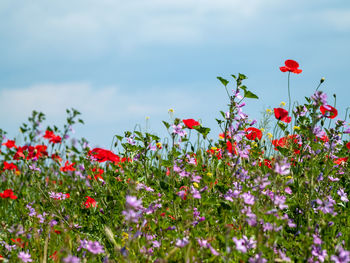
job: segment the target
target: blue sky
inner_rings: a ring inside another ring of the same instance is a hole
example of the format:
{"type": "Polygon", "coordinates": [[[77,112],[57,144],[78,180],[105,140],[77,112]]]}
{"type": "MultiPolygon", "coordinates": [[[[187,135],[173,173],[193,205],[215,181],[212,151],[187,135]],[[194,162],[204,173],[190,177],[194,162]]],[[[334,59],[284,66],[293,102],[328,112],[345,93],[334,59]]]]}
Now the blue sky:
{"type": "Polygon", "coordinates": [[[73,107],[81,111],[85,125],[76,127],[76,136],[84,136],[95,145],[109,147],[113,135],[132,130],[137,123],[145,129],[145,117],[149,116],[149,130],[161,135],[166,134],[160,120],[169,120],[168,109],[173,108],[177,117],[201,119],[204,125],[213,128],[212,137],[216,137],[215,118],[219,116],[219,110],[225,110],[227,102],[226,93],[216,78],[218,76],[229,78],[230,74],[243,73],[249,77],[245,85],[261,97],[259,101],[248,101],[245,111],[253,118],[259,119],[262,111],[268,107],[277,107],[281,101],[287,101],[287,75],[278,71],[286,59],[295,59],[304,73],[291,77],[292,98],[302,103],[304,96],[311,95],[322,76],[326,78],[323,89],[329,96],[329,102],[333,105],[332,94],[337,92],[337,107],[342,118],[349,103],[349,89],[348,84],[350,53],[350,2],[335,0],[284,1],[276,0],[150,0],[146,1],[136,0],[123,1],[115,0],[29,1],[1,0],[0,5],[0,127],[8,132],[10,137],[17,136],[19,127],[34,109],[46,113],[47,119],[44,125],[61,124],[65,117],[65,109],[73,107]]]}

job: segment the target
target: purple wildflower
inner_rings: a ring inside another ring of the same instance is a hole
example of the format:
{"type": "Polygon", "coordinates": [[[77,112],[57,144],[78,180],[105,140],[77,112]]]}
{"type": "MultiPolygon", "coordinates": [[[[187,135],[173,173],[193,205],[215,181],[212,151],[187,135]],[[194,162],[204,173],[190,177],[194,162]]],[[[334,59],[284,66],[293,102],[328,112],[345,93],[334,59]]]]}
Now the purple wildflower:
{"type": "Polygon", "coordinates": [[[327,104],[327,94],[322,92],[323,91],[318,91],[316,92],[315,93],[315,94],[311,96],[311,99],[315,102],[312,104],[317,105],[323,105],[327,104]]]}
{"type": "Polygon", "coordinates": [[[126,196],[126,205],[131,208],[138,209],[141,207],[142,207],[142,201],[137,199],[137,197],[131,196],[126,196]]]}
{"type": "Polygon", "coordinates": [[[343,188],[340,188],[337,192],[337,193],[340,197],[341,201],[346,202],[348,202],[349,201],[347,197],[347,193],[345,193],[343,188]]]}
{"type": "Polygon", "coordinates": [[[184,237],[183,239],[177,239],[176,242],[176,246],[181,247],[181,248],[186,246],[189,242],[188,238],[184,237]]]}
{"type": "Polygon", "coordinates": [[[181,124],[177,124],[179,125],[172,125],[173,130],[172,133],[177,134],[181,137],[186,136],[187,134],[185,130],[183,130],[183,128],[181,124]]]}
{"type": "Polygon", "coordinates": [[[250,194],[250,192],[246,193],[241,194],[241,197],[244,199],[244,203],[249,205],[253,205],[255,202],[255,200],[254,196],[250,194]]]}
{"type": "Polygon", "coordinates": [[[247,251],[256,247],[256,241],[252,238],[248,239],[244,234],[242,239],[238,239],[235,237],[233,237],[233,241],[235,242],[236,248],[238,250],[242,252],[242,253],[246,253],[247,251]]]}
{"type": "Polygon", "coordinates": [[[279,174],[282,175],[288,175],[290,172],[290,164],[285,162],[286,163],[282,162],[280,163],[276,162],[274,171],[279,174]]]}
{"type": "Polygon", "coordinates": [[[137,212],[132,209],[128,209],[130,210],[122,211],[122,213],[124,216],[126,221],[130,222],[137,223],[139,218],[141,217],[141,211],[139,211],[137,212]]]}
{"type": "Polygon", "coordinates": [[[104,253],[104,247],[97,241],[88,241],[88,243],[86,247],[86,249],[90,252],[94,254],[97,254],[104,253]]]}
{"type": "Polygon", "coordinates": [[[285,205],[286,198],[285,196],[281,196],[275,195],[274,200],[274,204],[280,208],[278,209],[284,210],[282,209],[288,208],[288,205],[285,205]]]}
{"type": "Polygon", "coordinates": [[[31,255],[28,253],[26,253],[22,251],[20,253],[19,251],[18,258],[22,260],[22,262],[32,262],[33,260],[31,259],[31,255]]]}
{"type": "Polygon", "coordinates": [[[191,193],[193,197],[193,198],[197,199],[201,199],[201,195],[200,195],[199,191],[192,186],[191,187],[191,193]]]}
{"type": "MultiPolygon", "coordinates": [[[[316,257],[319,261],[324,262],[324,261],[327,256],[327,252],[326,250],[322,250],[321,246],[318,246],[312,245],[312,249],[311,253],[313,257],[316,257]]],[[[311,262],[313,262],[312,260],[311,262]]]]}
{"type": "Polygon", "coordinates": [[[344,250],[345,249],[341,246],[337,246],[337,255],[332,255],[330,259],[334,262],[337,263],[349,263],[350,261],[350,251],[344,250]]]}
{"type": "Polygon", "coordinates": [[[63,260],[64,263],[80,263],[80,258],[77,257],[72,255],[70,255],[65,258],[63,260]]]}
{"type": "Polygon", "coordinates": [[[267,261],[266,259],[262,257],[262,253],[261,252],[257,254],[253,257],[249,258],[249,261],[247,262],[252,263],[266,263],[267,261]]]}

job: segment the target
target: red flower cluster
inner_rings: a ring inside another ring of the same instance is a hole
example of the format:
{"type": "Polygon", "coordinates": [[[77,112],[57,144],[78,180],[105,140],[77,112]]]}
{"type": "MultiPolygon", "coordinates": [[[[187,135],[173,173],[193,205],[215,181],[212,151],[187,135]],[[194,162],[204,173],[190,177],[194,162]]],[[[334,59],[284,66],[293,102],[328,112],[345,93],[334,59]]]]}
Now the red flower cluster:
{"type": "Polygon", "coordinates": [[[97,205],[97,204],[96,200],[88,196],[84,197],[87,199],[84,203],[83,205],[87,208],[90,208],[92,205],[92,207],[96,207],[97,205]]]}
{"type": "Polygon", "coordinates": [[[11,189],[8,189],[4,190],[1,194],[0,192],[0,197],[4,199],[5,198],[15,199],[19,198],[15,195],[14,194],[13,190],[11,189]]]}
{"type": "Polygon", "coordinates": [[[283,137],[279,139],[272,140],[272,144],[275,146],[275,150],[279,150],[277,148],[278,146],[284,148],[284,147],[288,147],[292,144],[293,144],[297,147],[295,148],[299,148],[300,146],[298,142],[297,135],[290,135],[286,137],[283,137]]]}
{"type": "Polygon", "coordinates": [[[116,164],[120,162],[120,157],[112,152],[111,151],[100,148],[95,148],[91,150],[90,150],[88,154],[90,156],[94,157],[98,162],[102,162],[109,161],[113,162],[116,164]]]}
{"type": "Polygon", "coordinates": [[[13,147],[16,148],[18,147],[15,145],[15,140],[8,140],[7,142],[2,144],[3,145],[10,149],[11,148],[13,147]]]}
{"type": "Polygon", "coordinates": [[[350,151],[350,143],[349,141],[346,145],[346,146],[350,151]]]}
{"type": "Polygon", "coordinates": [[[338,114],[338,110],[333,107],[329,105],[322,105],[321,107],[320,105],[320,110],[323,116],[327,118],[334,119],[338,114]]]}
{"type": "Polygon", "coordinates": [[[207,154],[208,153],[212,155],[215,155],[218,160],[222,159],[222,153],[220,148],[218,148],[212,147],[211,149],[207,150],[207,154]]]}
{"type": "Polygon", "coordinates": [[[200,126],[200,123],[199,122],[194,120],[195,119],[184,119],[183,122],[186,126],[187,128],[192,129],[193,129],[194,126],[200,126]]]}
{"type": "Polygon", "coordinates": [[[288,111],[282,108],[274,108],[274,112],[276,119],[280,120],[284,122],[289,123],[291,122],[291,117],[287,115],[289,114],[288,111]]]}
{"type": "Polygon", "coordinates": [[[74,171],[76,170],[73,166],[76,164],[74,163],[69,164],[68,161],[68,159],[65,164],[65,166],[61,167],[60,170],[61,171],[65,172],[70,171],[74,171]]]}
{"type": "Polygon", "coordinates": [[[296,61],[292,60],[286,60],[285,62],[285,66],[280,67],[280,70],[283,72],[290,72],[298,74],[299,74],[303,71],[300,69],[299,70],[299,65],[296,61]]]}
{"type": "Polygon", "coordinates": [[[339,158],[335,160],[334,159],[334,163],[339,165],[343,165],[348,161],[348,157],[343,157],[345,158],[339,158]]]}
{"type": "MultiPolygon", "coordinates": [[[[271,169],[272,169],[272,167],[271,160],[267,159],[264,159],[264,162],[263,162],[265,166],[271,169]]],[[[259,162],[259,166],[263,165],[262,164],[262,162],[259,162]]]]}
{"type": "Polygon", "coordinates": [[[15,239],[11,238],[11,241],[17,245],[18,246],[22,248],[26,247],[24,246],[29,244],[27,243],[29,242],[25,243],[24,240],[23,242],[21,238],[17,238],[15,239]]]}
{"type": "MultiPolygon", "coordinates": [[[[92,172],[94,172],[94,178],[97,182],[98,179],[104,181],[103,177],[102,176],[103,172],[104,174],[104,170],[100,168],[94,168],[93,167],[92,172]]],[[[92,179],[90,175],[89,175],[86,177],[90,180],[92,179]]]]}
{"type": "Polygon", "coordinates": [[[257,137],[260,141],[262,137],[262,131],[259,129],[252,127],[248,127],[250,128],[245,129],[246,134],[246,138],[250,140],[255,140],[257,137]]]}
{"type": "Polygon", "coordinates": [[[62,141],[61,137],[57,135],[55,135],[53,131],[47,130],[46,129],[45,135],[43,137],[50,140],[49,141],[49,142],[54,143],[61,143],[62,141]]]}
{"type": "Polygon", "coordinates": [[[57,154],[52,154],[51,157],[51,159],[60,163],[61,161],[62,163],[62,158],[57,154]]]}
{"type": "Polygon", "coordinates": [[[4,162],[4,166],[3,170],[5,171],[6,170],[12,170],[19,171],[18,167],[14,164],[12,163],[7,163],[5,160],[4,162]]]}
{"type": "Polygon", "coordinates": [[[17,150],[16,154],[14,155],[13,159],[17,160],[21,158],[29,160],[30,159],[36,158],[37,159],[41,157],[46,156],[48,155],[47,150],[47,146],[45,145],[36,145],[35,147],[33,146],[28,146],[18,147],[17,150]]]}

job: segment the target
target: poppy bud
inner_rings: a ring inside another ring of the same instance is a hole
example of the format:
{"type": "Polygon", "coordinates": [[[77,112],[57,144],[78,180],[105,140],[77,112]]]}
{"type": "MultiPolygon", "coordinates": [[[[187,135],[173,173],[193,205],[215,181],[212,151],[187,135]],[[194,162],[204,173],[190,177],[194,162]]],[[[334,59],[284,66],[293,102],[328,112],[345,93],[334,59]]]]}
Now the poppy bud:
{"type": "Polygon", "coordinates": [[[320,83],[322,83],[326,80],[325,79],[323,76],[320,81],[320,83]]]}

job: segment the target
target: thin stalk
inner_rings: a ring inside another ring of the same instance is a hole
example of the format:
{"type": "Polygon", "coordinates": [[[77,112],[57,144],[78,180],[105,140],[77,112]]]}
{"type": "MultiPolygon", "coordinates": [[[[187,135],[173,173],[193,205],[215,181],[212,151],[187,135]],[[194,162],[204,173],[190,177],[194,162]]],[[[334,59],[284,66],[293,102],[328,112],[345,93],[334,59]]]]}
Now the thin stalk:
{"type": "Polygon", "coordinates": [[[289,104],[288,103],[289,108],[288,112],[290,112],[291,105],[291,101],[290,86],[290,72],[288,72],[288,90],[289,104]]]}

